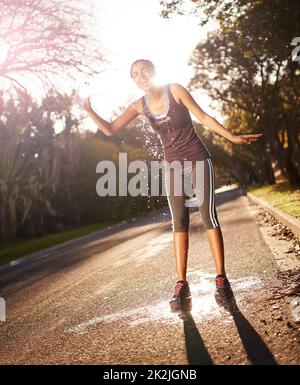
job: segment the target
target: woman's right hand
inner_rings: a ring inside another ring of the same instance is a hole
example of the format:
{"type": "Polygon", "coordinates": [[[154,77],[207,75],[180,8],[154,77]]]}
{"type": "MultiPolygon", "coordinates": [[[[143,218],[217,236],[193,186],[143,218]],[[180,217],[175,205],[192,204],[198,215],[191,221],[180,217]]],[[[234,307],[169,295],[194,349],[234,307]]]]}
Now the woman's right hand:
{"type": "Polygon", "coordinates": [[[79,95],[78,91],[77,91],[73,89],[72,92],[72,101],[76,104],[78,105],[86,111],[92,111],[92,108],[90,100],[90,96],[84,99],[79,95]]]}

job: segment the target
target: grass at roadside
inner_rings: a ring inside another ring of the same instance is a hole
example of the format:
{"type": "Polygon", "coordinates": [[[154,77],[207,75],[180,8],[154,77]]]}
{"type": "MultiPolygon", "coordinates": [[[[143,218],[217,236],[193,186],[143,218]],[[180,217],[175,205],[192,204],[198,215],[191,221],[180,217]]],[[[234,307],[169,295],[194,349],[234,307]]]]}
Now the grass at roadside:
{"type": "Polygon", "coordinates": [[[279,209],[288,214],[300,220],[300,186],[295,187],[291,187],[287,180],[277,182],[277,183],[273,185],[253,186],[247,186],[246,190],[256,196],[260,197],[279,209]]]}
{"type": "Polygon", "coordinates": [[[0,246],[0,264],[2,264],[31,253],[44,249],[49,247],[93,232],[107,227],[117,223],[121,220],[110,220],[112,221],[101,222],[86,226],[81,227],[73,230],[69,230],[64,232],[52,234],[45,236],[33,239],[27,240],[22,240],[16,241],[10,244],[7,244],[0,246]]]}

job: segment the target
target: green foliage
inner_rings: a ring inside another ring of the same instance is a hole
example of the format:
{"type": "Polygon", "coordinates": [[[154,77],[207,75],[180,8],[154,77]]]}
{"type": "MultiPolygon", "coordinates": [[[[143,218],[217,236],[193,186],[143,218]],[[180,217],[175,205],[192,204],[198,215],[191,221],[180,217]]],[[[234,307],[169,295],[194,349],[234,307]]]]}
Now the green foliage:
{"type": "Polygon", "coordinates": [[[85,226],[71,230],[58,233],[54,234],[50,234],[42,237],[32,239],[24,240],[19,240],[9,243],[3,243],[0,248],[0,264],[2,264],[15,259],[44,249],[67,241],[76,238],[86,235],[105,228],[116,223],[118,220],[109,220],[111,221],[97,223],[85,226]]]}
{"type": "MultiPolygon", "coordinates": [[[[224,140],[214,139],[213,145],[218,147],[216,154],[222,153],[223,160],[230,168],[230,173],[242,183],[247,183],[251,180],[263,182],[274,183],[273,163],[277,163],[282,174],[293,184],[300,183],[300,72],[299,63],[291,61],[292,46],[290,44],[293,38],[300,35],[300,3],[290,0],[264,0],[255,1],[235,0],[231,1],[219,0],[210,1],[206,0],[194,3],[194,11],[204,11],[204,23],[211,19],[217,19],[221,28],[210,33],[207,40],[197,45],[189,62],[194,68],[194,74],[189,85],[190,89],[203,88],[212,99],[220,101],[222,112],[227,118],[224,125],[231,131],[237,134],[260,132],[264,134],[260,140],[248,148],[233,145],[227,148],[223,145],[224,140]]],[[[188,1],[161,2],[168,10],[168,16],[172,13],[180,13],[181,7],[192,2],[188,1]]]]}
{"type": "Polygon", "coordinates": [[[77,130],[81,121],[72,114],[70,97],[50,90],[39,106],[32,101],[29,95],[18,89],[18,98],[14,99],[0,98],[0,220],[1,242],[5,243],[18,239],[26,239],[64,231],[92,223],[122,220],[156,207],[167,202],[162,198],[157,201],[157,197],[110,197],[98,197],[96,190],[96,183],[99,177],[96,171],[97,164],[102,160],[112,160],[117,166],[120,151],[127,153],[128,162],[137,159],[142,159],[148,162],[152,157],[143,142],[143,131],[135,124],[125,129],[113,138],[89,131],[81,133],[77,130]],[[59,122],[61,130],[58,134],[54,126],[59,122]]]}
{"type": "Polygon", "coordinates": [[[290,215],[300,219],[299,203],[300,201],[300,185],[291,187],[288,181],[281,181],[277,183],[271,185],[253,186],[249,186],[247,189],[253,194],[261,197],[272,204],[272,206],[276,207],[290,215]]]}

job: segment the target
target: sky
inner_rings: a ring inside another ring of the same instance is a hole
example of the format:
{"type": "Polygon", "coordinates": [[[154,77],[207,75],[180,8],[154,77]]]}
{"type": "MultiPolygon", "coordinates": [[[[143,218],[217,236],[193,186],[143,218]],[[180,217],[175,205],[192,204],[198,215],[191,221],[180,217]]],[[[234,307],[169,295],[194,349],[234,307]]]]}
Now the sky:
{"type": "MultiPolygon", "coordinates": [[[[70,84],[70,89],[75,88],[79,90],[80,95],[84,97],[90,94],[93,108],[105,119],[110,121],[112,112],[116,112],[120,106],[124,106],[143,95],[143,91],[138,88],[130,77],[129,72],[131,63],[138,58],[148,58],[156,65],[157,79],[160,84],[175,82],[187,86],[188,82],[192,75],[192,68],[188,65],[188,61],[195,47],[199,41],[206,39],[207,32],[217,28],[217,24],[213,22],[204,27],[199,26],[200,16],[190,15],[172,15],[170,19],[164,19],[159,15],[161,8],[159,0],[87,0],[78,4],[92,12],[96,20],[97,30],[93,31],[94,35],[99,41],[99,46],[108,63],[99,63],[99,74],[89,79],[90,85],[83,84],[87,79],[79,75],[76,84],[70,84]]],[[[217,109],[218,104],[214,100],[214,107],[210,107],[211,101],[203,90],[198,90],[192,94],[203,110],[216,118],[222,123],[223,118],[217,109]]],[[[96,130],[96,124],[88,117],[83,126],[89,129],[96,130]]],[[[32,94],[37,95],[39,90],[37,85],[32,94]]],[[[66,91],[66,83],[61,81],[62,88],[66,91]]]]}

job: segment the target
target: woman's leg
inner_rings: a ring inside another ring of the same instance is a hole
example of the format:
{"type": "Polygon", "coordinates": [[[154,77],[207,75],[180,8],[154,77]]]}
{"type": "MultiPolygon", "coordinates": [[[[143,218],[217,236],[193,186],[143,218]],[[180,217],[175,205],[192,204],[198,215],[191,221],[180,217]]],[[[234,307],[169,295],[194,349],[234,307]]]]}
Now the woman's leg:
{"type": "Polygon", "coordinates": [[[212,229],[207,229],[207,231],[206,231],[211,251],[213,255],[216,269],[216,274],[219,275],[225,275],[224,249],[224,245],[222,233],[220,226],[216,228],[212,229]]]}
{"type": "Polygon", "coordinates": [[[211,251],[214,258],[215,266],[217,275],[225,275],[224,252],[224,243],[221,228],[218,219],[215,204],[215,178],[213,166],[211,159],[207,159],[203,161],[203,167],[199,168],[200,177],[198,180],[199,186],[196,186],[196,167],[193,168],[193,183],[196,188],[195,189],[196,194],[199,204],[199,208],[208,239],[211,251]]]}
{"type": "Polygon", "coordinates": [[[174,170],[170,169],[170,186],[167,185],[167,197],[172,219],[173,243],[176,265],[178,280],[186,280],[187,263],[188,257],[189,239],[189,235],[188,231],[189,227],[189,208],[185,205],[186,197],[183,190],[183,178],[182,181],[182,195],[175,195],[174,190],[174,170]]]}
{"type": "Polygon", "coordinates": [[[187,264],[188,254],[189,240],[189,236],[188,232],[175,232],[174,230],[173,234],[173,238],[174,250],[176,262],[176,267],[178,278],[178,280],[186,280],[187,264]]]}

